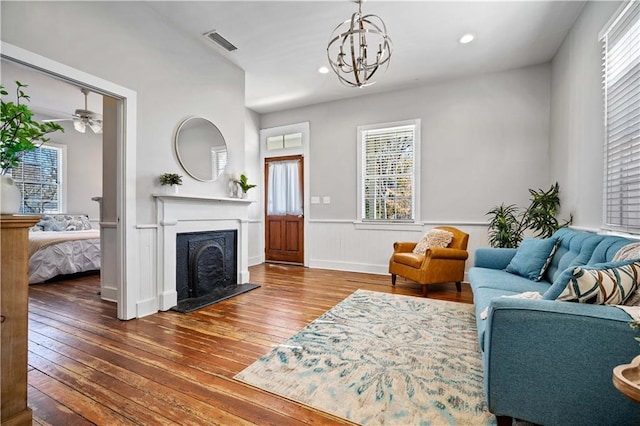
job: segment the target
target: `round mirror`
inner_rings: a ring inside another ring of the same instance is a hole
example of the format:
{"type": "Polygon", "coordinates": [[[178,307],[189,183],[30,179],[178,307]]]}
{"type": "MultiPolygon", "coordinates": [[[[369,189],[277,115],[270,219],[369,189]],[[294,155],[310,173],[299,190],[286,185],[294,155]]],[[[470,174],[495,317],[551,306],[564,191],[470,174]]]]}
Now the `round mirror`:
{"type": "Polygon", "coordinates": [[[205,182],[215,181],[224,171],[227,161],[227,147],[223,136],[219,129],[210,121],[201,117],[191,117],[184,120],[177,129],[174,142],[177,158],[185,172],[195,179],[205,182]]]}

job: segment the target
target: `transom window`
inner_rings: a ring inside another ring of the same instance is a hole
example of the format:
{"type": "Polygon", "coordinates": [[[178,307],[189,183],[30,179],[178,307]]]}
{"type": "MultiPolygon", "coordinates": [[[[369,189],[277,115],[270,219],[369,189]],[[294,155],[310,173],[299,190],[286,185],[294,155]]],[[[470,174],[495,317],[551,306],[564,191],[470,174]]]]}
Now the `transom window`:
{"type": "Polygon", "coordinates": [[[274,150],[290,148],[296,148],[302,146],[302,133],[298,132],[297,133],[283,134],[279,135],[269,136],[266,139],[266,146],[267,150],[274,150]]]}
{"type": "Polygon", "coordinates": [[[416,159],[420,159],[419,152],[419,119],[402,122],[358,127],[359,191],[359,219],[363,221],[384,221],[413,222],[417,218],[419,171],[416,159]]]}
{"type": "Polygon", "coordinates": [[[27,214],[60,213],[62,203],[62,166],[63,151],[61,147],[48,146],[44,145],[34,150],[23,153],[19,166],[12,168],[11,175],[22,194],[20,213],[27,214]]]}
{"type": "Polygon", "coordinates": [[[629,2],[624,5],[601,35],[603,50],[603,82],[605,105],[605,174],[604,197],[604,228],[640,234],[640,2],[629,2]]]}

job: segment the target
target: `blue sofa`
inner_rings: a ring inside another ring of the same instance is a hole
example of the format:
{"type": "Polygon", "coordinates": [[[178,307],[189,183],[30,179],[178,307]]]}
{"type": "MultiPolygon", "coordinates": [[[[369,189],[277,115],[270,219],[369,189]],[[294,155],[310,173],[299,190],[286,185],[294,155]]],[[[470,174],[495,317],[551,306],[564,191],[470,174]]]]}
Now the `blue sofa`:
{"type": "Polygon", "coordinates": [[[620,248],[635,241],[615,236],[609,236],[563,228],[553,235],[558,241],[557,248],[541,281],[537,282],[505,271],[517,249],[502,249],[482,248],[475,251],[475,265],[469,270],[468,277],[473,291],[479,342],[483,354],[484,384],[489,411],[498,416],[499,423],[511,417],[543,425],[640,425],[640,404],[636,404],[617,391],[612,383],[612,371],[615,366],[628,363],[640,353],[640,347],[634,338],[637,334],[629,326],[632,317],[618,307],[551,300],[538,300],[501,297],[531,291],[544,295],[567,268],[610,262],[620,248]],[[486,320],[480,316],[488,308],[486,320]]]}

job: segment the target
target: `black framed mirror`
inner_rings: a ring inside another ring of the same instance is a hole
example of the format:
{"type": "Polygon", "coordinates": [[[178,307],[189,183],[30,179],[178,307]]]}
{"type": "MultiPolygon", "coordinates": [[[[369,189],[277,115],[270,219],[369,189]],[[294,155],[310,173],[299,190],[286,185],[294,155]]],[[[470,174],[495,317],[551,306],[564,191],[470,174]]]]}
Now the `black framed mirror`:
{"type": "Polygon", "coordinates": [[[174,145],[177,157],[181,166],[188,175],[199,181],[206,182],[213,182],[223,173],[227,163],[227,148],[225,140],[222,134],[215,124],[203,117],[189,117],[180,123],[175,134],[174,145]]]}

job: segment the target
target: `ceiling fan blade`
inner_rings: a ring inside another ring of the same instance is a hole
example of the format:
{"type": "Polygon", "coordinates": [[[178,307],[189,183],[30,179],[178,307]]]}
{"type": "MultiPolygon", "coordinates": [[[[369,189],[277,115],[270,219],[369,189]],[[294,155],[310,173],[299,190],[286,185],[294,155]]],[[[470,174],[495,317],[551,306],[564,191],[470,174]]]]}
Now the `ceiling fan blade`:
{"type": "Polygon", "coordinates": [[[74,125],[75,130],[81,133],[85,133],[86,127],[85,123],[82,121],[74,121],[73,125],[74,125]]]}
{"type": "Polygon", "coordinates": [[[68,121],[72,121],[75,119],[71,118],[67,118],[63,119],[46,119],[40,120],[44,123],[49,122],[57,122],[68,121]]]}
{"type": "Polygon", "coordinates": [[[102,133],[102,124],[100,121],[94,120],[90,120],[89,122],[89,126],[92,130],[93,132],[97,134],[102,133]]]}

